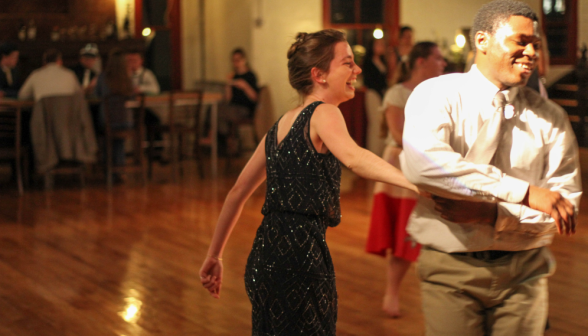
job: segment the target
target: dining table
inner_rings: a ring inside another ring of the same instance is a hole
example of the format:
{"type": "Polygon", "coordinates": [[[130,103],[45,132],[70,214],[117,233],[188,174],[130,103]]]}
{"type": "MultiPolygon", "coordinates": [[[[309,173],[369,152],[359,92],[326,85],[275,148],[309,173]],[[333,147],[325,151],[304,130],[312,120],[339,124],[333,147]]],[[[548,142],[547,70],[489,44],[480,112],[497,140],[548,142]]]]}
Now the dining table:
{"type": "MultiPolygon", "coordinates": [[[[174,93],[174,106],[178,107],[187,106],[201,106],[200,113],[203,114],[210,108],[210,137],[211,159],[211,176],[214,178],[218,177],[218,143],[217,139],[218,127],[218,107],[224,98],[222,93],[218,92],[203,92],[201,102],[198,101],[198,94],[192,91],[178,91],[174,93]]],[[[28,109],[33,107],[35,103],[33,99],[21,100],[13,98],[0,98],[0,110],[4,107],[18,110],[19,112],[23,109],[28,109]]],[[[163,92],[156,95],[144,95],[144,107],[148,108],[153,107],[169,106],[170,96],[170,92],[163,92]]],[[[140,99],[128,100],[125,107],[129,108],[136,108],[140,107],[140,99]]],[[[101,100],[96,97],[88,97],[87,99],[90,104],[99,104],[101,100]]]]}

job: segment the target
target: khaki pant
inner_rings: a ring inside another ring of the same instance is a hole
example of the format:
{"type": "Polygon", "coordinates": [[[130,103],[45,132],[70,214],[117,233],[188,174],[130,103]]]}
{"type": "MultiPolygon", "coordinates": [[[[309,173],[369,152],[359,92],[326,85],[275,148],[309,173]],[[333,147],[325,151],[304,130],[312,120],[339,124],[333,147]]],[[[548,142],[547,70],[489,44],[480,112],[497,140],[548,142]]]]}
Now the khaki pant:
{"type": "Polygon", "coordinates": [[[484,261],[465,256],[450,254],[423,247],[417,266],[417,272],[422,281],[421,285],[423,309],[426,323],[426,336],[482,336],[486,335],[499,336],[507,335],[516,336],[534,336],[543,335],[548,311],[548,298],[547,277],[554,272],[555,262],[551,253],[547,247],[518,252],[492,261],[484,261]]]}

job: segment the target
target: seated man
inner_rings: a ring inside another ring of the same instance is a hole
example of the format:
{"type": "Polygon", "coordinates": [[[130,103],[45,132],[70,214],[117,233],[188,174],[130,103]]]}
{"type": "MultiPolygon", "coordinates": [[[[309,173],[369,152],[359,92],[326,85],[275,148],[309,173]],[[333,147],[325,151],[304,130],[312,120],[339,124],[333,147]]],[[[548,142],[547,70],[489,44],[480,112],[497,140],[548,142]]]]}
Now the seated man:
{"type": "MultiPolygon", "coordinates": [[[[131,77],[136,93],[151,95],[156,95],[160,93],[160,87],[157,78],[151,70],[144,68],[143,64],[144,60],[141,51],[136,49],[132,49],[127,52],[126,57],[127,65],[131,73],[131,77]]],[[[167,109],[163,107],[159,109],[145,109],[145,124],[148,129],[148,133],[150,127],[157,127],[161,125],[163,119],[167,114],[167,109]]],[[[153,136],[156,142],[160,142],[163,138],[161,132],[154,132],[153,136]]],[[[154,155],[156,159],[163,163],[167,163],[167,160],[162,160],[160,151],[154,155]]]]}
{"type": "Polygon", "coordinates": [[[19,57],[19,51],[17,50],[17,46],[11,43],[4,43],[0,45],[0,66],[2,71],[0,73],[0,97],[4,96],[13,98],[16,97],[21,85],[20,77],[16,67],[19,57]]]}
{"type": "Polygon", "coordinates": [[[57,49],[48,49],[43,56],[43,62],[44,66],[32,72],[30,76],[25,81],[18,94],[19,99],[33,99],[36,101],[48,96],[71,95],[78,92],[82,89],[73,71],[64,67],[63,68],[62,55],[57,49]]]}
{"type": "Polygon", "coordinates": [[[143,67],[144,60],[142,54],[139,50],[135,49],[128,51],[126,56],[127,64],[131,72],[132,79],[136,92],[141,93],[155,95],[160,93],[160,89],[159,84],[156,77],[152,71],[143,67]]]}
{"type": "Polygon", "coordinates": [[[96,76],[95,67],[98,55],[98,49],[95,43],[90,43],[80,50],[79,63],[70,69],[75,72],[75,74],[80,84],[84,90],[87,94],[92,92],[96,84],[97,77],[96,76]]]}

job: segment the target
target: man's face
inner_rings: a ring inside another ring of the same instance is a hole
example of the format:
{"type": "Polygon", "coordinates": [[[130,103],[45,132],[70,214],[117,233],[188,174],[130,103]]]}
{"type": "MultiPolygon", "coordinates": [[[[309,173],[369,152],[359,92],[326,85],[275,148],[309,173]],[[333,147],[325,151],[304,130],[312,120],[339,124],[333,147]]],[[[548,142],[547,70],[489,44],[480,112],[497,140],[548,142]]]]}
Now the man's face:
{"type": "Polygon", "coordinates": [[[537,23],[528,18],[521,16],[511,16],[508,21],[499,26],[493,35],[488,35],[487,54],[491,80],[501,88],[523,85],[525,85],[535,67],[538,56],[538,52],[540,45],[540,38],[537,32],[536,25],[537,23]]]}
{"type": "Polygon", "coordinates": [[[19,51],[14,51],[7,55],[2,57],[2,63],[6,66],[10,68],[15,68],[18,62],[19,56],[19,51]]]}
{"type": "Polygon", "coordinates": [[[142,58],[139,54],[131,53],[132,54],[127,54],[126,57],[127,64],[129,68],[133,72],[137,70],[141,67],[143,62],[142,58]]]}
{"type": "Polygon", "coordinates": [[[84,55],[80,57],[80,62],[83,67],[87,69],[93,69],[94,66],[96,62],[96,57],[90,56],[86,56],[84,55]]]}

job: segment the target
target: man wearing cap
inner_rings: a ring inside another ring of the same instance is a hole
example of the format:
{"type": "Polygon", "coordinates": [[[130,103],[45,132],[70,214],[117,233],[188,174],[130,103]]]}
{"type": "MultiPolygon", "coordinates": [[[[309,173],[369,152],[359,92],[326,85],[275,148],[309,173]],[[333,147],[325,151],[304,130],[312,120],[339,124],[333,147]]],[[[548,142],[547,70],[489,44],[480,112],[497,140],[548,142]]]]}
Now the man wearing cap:
{"type": "Polygon", "coordinates": [[[0,97],[4,96],[7,97],[16,97],[21,85],[20,77],[16,68],[19,57],[19,51],[17,50],[17,46],[11,43],[2,43],[0,47],[0,97]]]}
{"type": "Polygon", "coordinates": [[[80,84],[85,91],[87,93],[92,91],[96,84],[96,73],[94,70],[96,63],[98,55],[98,49],[95,43],[90,43],[80,50],[80,55],[78,64],[71,68],[76,75],[80,84]]]}

